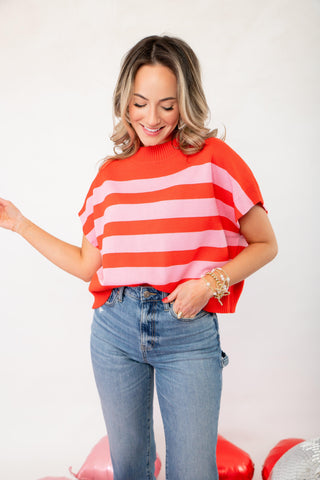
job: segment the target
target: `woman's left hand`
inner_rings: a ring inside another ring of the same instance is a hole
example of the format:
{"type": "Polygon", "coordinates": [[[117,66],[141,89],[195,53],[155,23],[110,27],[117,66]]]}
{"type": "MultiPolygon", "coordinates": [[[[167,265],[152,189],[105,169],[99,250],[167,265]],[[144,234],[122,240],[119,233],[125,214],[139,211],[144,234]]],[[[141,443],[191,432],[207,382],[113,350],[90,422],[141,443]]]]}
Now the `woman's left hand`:
{"type": "Polygon", "coordinates": [[[195,280],[190,280],[178,285],[175,290],[168,295],[163,301],[165,303],[169,303],[174,302],[174,312],[182,318],[193,318],[205,307],[212,296],[212,292],[206,285],[203,279],[197,279],[195,280]]]}

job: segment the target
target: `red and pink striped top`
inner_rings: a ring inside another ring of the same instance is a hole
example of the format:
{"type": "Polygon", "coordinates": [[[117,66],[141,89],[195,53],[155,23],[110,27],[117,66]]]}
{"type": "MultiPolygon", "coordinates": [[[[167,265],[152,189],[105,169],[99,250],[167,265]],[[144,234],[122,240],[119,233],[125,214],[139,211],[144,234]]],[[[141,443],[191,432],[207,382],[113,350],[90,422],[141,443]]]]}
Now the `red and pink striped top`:
{"type": "MultiPolygon", "coordinates": [[[[169,293],[181,282],[199,277],[207,271],[223,265],[243,250],[247,244],[244,237],[240,234],[238,220],[256,204],[263,202],[259,187],[249,167],[227,144],[217,138],[209,138],[200,153],[192,155],[184,155],[175,143],[170,142],[150,147],[141,147],[136,154],[126,159],[106,163],[99,171],[91,186],[79,215],[83,226],[83,231],[89,241],[102,252],[102,265],[93,277],[89,288],[95,298],[93,309],[101,306],[108,298],[113,288],[123,286],[150,285],[159,290],[169,293]]],[[[212,312],[230,313],[234,311],[243,287],[243,281],[230,288],[230,296],[224,297],[222,307],[216,299],[211,299],[205,308],[212,312]]]]}

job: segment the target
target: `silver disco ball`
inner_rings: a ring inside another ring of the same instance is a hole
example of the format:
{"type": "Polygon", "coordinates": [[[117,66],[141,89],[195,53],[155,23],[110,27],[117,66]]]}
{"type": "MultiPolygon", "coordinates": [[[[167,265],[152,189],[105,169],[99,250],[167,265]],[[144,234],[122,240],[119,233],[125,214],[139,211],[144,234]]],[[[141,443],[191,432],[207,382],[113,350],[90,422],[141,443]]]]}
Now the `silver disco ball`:
{"type": "Polygon", "coordinates": [[[270,476],[270,480],[320,480],[320,437],[309,441],[302,442],[288,450],[278,461],[273,468],[270,476]]]}

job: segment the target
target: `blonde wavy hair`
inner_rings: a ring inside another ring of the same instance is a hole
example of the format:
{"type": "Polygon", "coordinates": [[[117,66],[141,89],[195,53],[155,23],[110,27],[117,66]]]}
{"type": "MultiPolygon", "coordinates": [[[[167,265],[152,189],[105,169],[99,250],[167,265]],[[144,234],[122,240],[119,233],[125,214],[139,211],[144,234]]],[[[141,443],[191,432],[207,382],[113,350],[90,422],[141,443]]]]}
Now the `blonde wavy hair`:
{"type": "Polygon", "coordinates": [[[167,67],[175,74],[177,81],[177,97],[180,115],[179,121],[172,135],[172,140],[177,139],[180,150],[186,154],[193,154],[201,150],[207,137],[217,137],[217,129],[211,130],[205,126],[209,114],[209,110],[202,86],[199,61],[193,51],[186,42],[178,38],[164,35],[165,36],[150,36],[143,39],[130,49],[123,60],[113,97],[113,107],[114,129],[110,138],[114,144],[114,156],[108,157],[103,161],[126,158],[137,152],[141,145],[140,139],[131,125],[128,113],[128,107],[132,96],[135,77],[139,68],[145,65],[152,65],[159,64],[167,67]]]}

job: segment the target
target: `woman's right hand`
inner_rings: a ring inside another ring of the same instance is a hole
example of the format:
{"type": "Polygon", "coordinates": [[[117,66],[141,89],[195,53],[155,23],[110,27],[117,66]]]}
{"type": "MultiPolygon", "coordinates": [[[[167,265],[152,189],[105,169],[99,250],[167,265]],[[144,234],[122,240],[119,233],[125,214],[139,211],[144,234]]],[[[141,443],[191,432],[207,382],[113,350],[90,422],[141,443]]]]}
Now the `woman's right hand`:
{"type": "Polygon", "coordinates": [[[13,204],[10,201],[0,198],[0,227],[2,227],[13,231],[17,231],[19,226],[22,222],[24,218],[22,214],[18,208],[13,204]]]}

